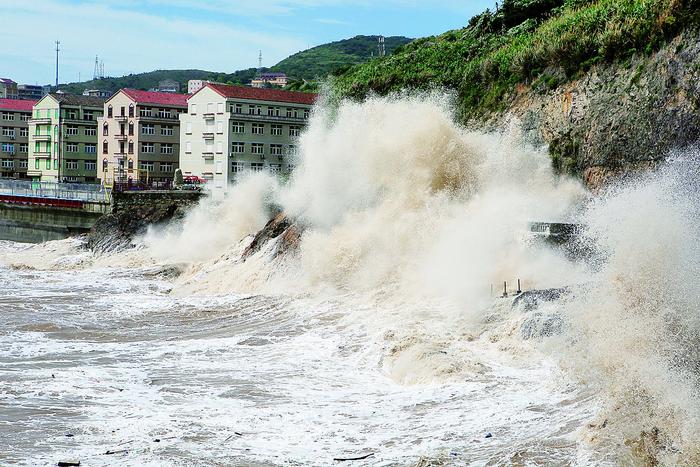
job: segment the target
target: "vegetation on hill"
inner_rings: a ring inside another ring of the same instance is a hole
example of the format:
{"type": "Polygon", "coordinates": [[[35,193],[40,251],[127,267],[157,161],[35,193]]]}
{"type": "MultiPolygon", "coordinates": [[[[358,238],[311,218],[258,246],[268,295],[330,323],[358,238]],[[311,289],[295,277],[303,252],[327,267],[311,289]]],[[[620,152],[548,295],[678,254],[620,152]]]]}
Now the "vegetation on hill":
{"type": "MultiPolygon", "coordinates": [[[[322,45],[292,55],[271,68],[263,68],[263,71],[276,71],[285,73],[292,79],[287,89],[305,92],[316,92],[319,86],[313,80],[319,77],[324,77],[331,73],[346,70],[351,66],[369,60],[373,54],[377,55],[377,44],[378,36],[357,36],[353,38],[322,45]]],[[[159,82],[168,79],[179,82],[182,90],[186,92],[188,79],[201,79],[231,84],[249,84],[258,71],[255,67],[230,73],[219,73],[195,69],[187,70],[161,70],[118,77],[108,77],[101,79],[59,85],[59,89],[69,93],[80,94],[86,89],[98,89],[113,92],[123,88],[129,88],[146,90],[156,88],[159,82]]],[[[386,37],[385,42],[386,53],[390,53],[398,47],[412,40],[404,37],[386,37]]]]}
{"type": "MultiPolygon", "coordinates": [[[[283,60],[271,68],[272,71],[284,72],[289,76],[298,80],[312,80],[336,72],[348,69],[350,66],[365,62],[374,56],[378,56],[378,42],[379,36],[357,36],[352,38],[321,45],[295,54],[283,60]]],[[[400,36],[385,37],[385,50],[388,55],[402,45],[409,43],[412,39],[400,36]]]]}
{"type": "Polygon", "coordinates": [[[419,39],[396,49],[391,56],[375,59],[347,70],[334,79],[334,86],[339,95],[360,98],[373,91],[382,94],[407,88],[424,89],[441,86],[455,89],[459,94],[461,117],[467,118],[505,109],[521,83],[537,89],[548,89],[579,76],[593,65],[600,62],[626,61],[636,53],[650,53],[683,28],[700,24],[700,0],[505,0],[496,12],[487,11],[471,19],[465,28],[448,32],[439,36],[419,39]]]}

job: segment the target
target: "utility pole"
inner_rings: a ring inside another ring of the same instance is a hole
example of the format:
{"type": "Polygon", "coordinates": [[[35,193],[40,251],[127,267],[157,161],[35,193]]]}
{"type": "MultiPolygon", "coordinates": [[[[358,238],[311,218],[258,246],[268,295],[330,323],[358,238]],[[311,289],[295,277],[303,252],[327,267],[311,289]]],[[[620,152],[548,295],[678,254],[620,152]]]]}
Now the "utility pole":
{"type": "Polygon", "coordinates": [[[56,40],[55,42],[56,46],[56,73],[55,84],[57,88],[59,84],[59,61],[60,41],[56,40]]]}

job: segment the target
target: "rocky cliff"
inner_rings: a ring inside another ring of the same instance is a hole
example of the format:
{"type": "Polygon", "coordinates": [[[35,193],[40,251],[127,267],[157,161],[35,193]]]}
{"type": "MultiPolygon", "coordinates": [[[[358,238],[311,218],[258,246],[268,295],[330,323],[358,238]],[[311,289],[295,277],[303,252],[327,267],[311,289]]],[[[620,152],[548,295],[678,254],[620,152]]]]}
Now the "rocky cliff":
{"type": "MultiPolygon", "coordinates": [[[[682,148],[696,142],[700,134],[700,33],[696,31],[685,31],[652,55],[637,55],[623,63],[606,64],[595,66],[581,78],[544,92],[525,86],[520,86],[512,105],[503,113],[494,113],[489,116],[487,127],[500,127],[516,118],[533,143],[548,145],[554,165],[564,171],[581,174],[591,187],[597,187],[611,175],[652,167],[675,149],[682,148]]],[[[481,121],[472,121],[472,125],[483,125],[481,121]]]]}

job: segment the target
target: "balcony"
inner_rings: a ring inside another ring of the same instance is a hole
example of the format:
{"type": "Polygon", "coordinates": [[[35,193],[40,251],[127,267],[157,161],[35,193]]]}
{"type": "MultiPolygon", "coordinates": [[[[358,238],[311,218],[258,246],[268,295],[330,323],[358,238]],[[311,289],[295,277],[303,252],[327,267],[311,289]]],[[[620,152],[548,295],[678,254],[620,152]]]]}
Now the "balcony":
{"type": "Polygon", "coordinates": [[[34,154],[35,158],[40,159],[47,159],[51,157],[51,153],[47,151],[48,152],[34,152],[34,154]]]}
{"type": "Polygon", "coordinates": [[[205,140],[209,140],[214,139],[214,135],[215,136],[213,131],[207,131],[202,133],[203,137],[205,140]]]}
{"type": "Polygon", "coordinates": [[[208,112],[203,114],[202,115],[205,121],[206,120],[211,120],[215,119],[215,113],[211,112],[208,112]]]}
{"type": "Polygon", "coordinates": [[[202,157],[205,159],[210,160],[214,159],[214,152],[212,151],[206,151],[202,153],[202,157]]]}
{"type": "Polygon", "coordinates": [[[125,115],[118,115],[120,116],[115,116],[114,119],[118,122],[126,122],[128,119],[129,118],[125,115]]]}
{"type": "Polygon", "coordinates": [[[51,135],[49,134],[43,134],[41,135],[34,135],[33,138],[34,141],[41,141],[50,142],[51,140],[51,135]]]}
{"type": "Polygon", "coordinates": [[[29,120],[29,123],[37,125],[50,125],[52,122],[51,118],[47,117],[43,117],[45,118],[34,118],[29,120]]]}
{"type": "Polygon", "coordinates": [[[125,134],[117,134],[114,136],[117,141],[126,141],[128,136],[125,134]]]}

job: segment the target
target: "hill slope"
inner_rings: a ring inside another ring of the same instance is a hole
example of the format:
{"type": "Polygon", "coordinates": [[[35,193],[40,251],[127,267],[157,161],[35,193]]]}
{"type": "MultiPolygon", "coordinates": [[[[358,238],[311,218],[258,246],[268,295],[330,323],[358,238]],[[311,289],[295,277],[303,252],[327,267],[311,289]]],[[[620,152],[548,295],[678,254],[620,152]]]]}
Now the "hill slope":
{"type": "MultiPolygon", "coordinates": [[[[378,49],[378,36],[357,36],[352,38],[322,45],[299,52],[283,60],[276,65],[272,67],[272,71],[283,72],[296,79],[313,79],[321,77],[356,64],[362,63],[377,55],[378,49]]],[[[399,47],[410,42],[412,39],[400,36],[385,37],[385,44],[386,54],[390,54],[399,47]]]]}
{"type": "MultiPolygon", "coordinates": [[[[371,58],[372,54],[377,52],[377,36],[357,36],[353,38],[322,45],[292,55],[270,69],[264,67],[263,71],[270,70],[284,72],[292,79],[307,80],[325,76],[341,68],[361,63],[371,58]]],[[[102,79],[59,85],[60,89],[66,92],[80,94],[86,89],[98,89],[114,92],[122,88],[130,88],[146,90],[157,87],[160,81],[170,79],[180,82],[182,91],[186,90],[187,81],[191,79],[202,79],[235,84],[247,84],[255,75],[258,69],[250,68],[232,73],[220,73],[196,69],[186,70],[161,70],[118,77],[109,77],[102,79]]],[[[388,37],[385,41],[387,55],[398,47],[412,40],[404,37],[388,37]]],[[[297,84],[299,90],[307,90],[303,85],[297,84]]]]}
{"type": "Polygon", "coordinates": [[[591,169],[614,170],[657,160],[675,146],[690,143],[689,136],[700,132],[697,91],[700,66],[697,61],[700,20],[700,0],[505,0],[496,12],[488,11],[471,19],[467,27],[437,36],[415,40],[392,55],[356,66],[334,79],[334,87],[339,97],[364,98],[370,91],[381,94],[406,89],[450,88],[456,92],[458,117],[464,123],[497,125],[514,115],[521,119],[537,144],[548,144],[554,165],[563,170],[587,176],[591,169]]]}

